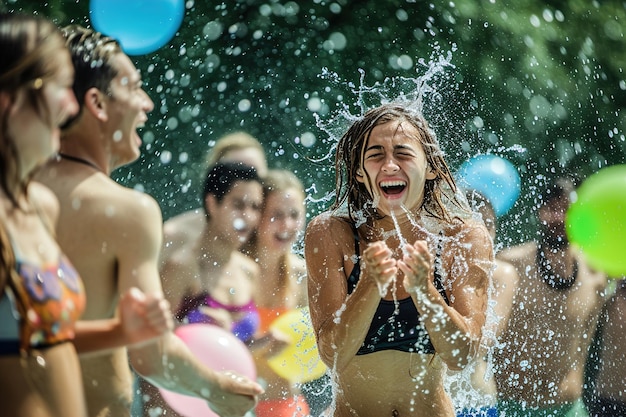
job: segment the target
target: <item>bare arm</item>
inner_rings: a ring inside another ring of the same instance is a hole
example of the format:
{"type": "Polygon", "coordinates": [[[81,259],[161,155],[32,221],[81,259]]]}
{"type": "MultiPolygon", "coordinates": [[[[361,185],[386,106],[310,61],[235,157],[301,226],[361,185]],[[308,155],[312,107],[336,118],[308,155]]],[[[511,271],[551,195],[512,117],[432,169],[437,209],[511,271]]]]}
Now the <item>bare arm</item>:
{"type": "Polygon", "coordinates": [[[321,359],[330,369],[342,369],[351,361],[362,344],[381,298],[375,281],[369,278],[366,270],[361,276],[358,284],[351,296],[347,295],[347,280],[353,263],[350,258],[354,259],[359,254],[354,254],[354,239],[349,224],[323,214],[314,219],[307,228],[305,239],[305,258],[307,267],[308,295],[311,318],[321,359]]]}
{"type": "Polygon", "coordinates": [[[295,308],[304,307],[308,305],[306,270],[306,264],[303,258],[298,255],[292,254],[291,259],[292,271],[291,278],[293,281],[292,285],[294,289],[295,304],[295,308]]]}
{"type": "Polygon", "coordinates": [[[446,304],[445,300],[434,285],[434,274],[433,261],[425,241],[418,241],[413,245],[407,245],[407,254],[398,265],[405,275],[404,286],[411,295],[420,314],[424,319],[424,323],[436,351],[451,369],[461,369],[476,355],[484,324],[487,304],[487,292],[493,257],[492,244],[486,230],[481,226],[470,226],[452,238],[442,253],[443,272],[447,275],[444,280],[452,283],[452,288],[449,292],[450,305],[446,304]]]}
{"type": "Polygon", "coordinates": [[[518,287],[519,280],[519,276],[514,266],[507,262],[500,260],[495,260],[496,267],[493,273],[493,280],[494,292],[493,297],[495,302],[494,307],[494,314],[496,315],[497,323],[495,330],[496,336],[500,336],[508,324],[514,297],[518,287]]]}
{"type": "MultiPolygon", "coordinates": [[[[134,369],[153,384],[178,392],[207,399],[215,411],[224,416],[242,415],[255,405],[256,396],[263,391],[258,384],[243,377],[233,377],[227,373],[219,373],[206,367],[195,357],[181,340],[169,331],[154,342],[129,349],[130,361],[134,369]]],[[[111,226],[112,240],[116,235],[115,246],[119,291],[124,291],[134,286],[149,294],[162,295],[161,281],[158,272],[158,259],[162,236],[160,210],[155,201],[147,196],[136,196],[134,201],[126,196],[122,196],[126,203],[120,211],[111,226]]]]}
{"type": "Polygon", "coordinates": [[[76,333],[74,344],[79,354],[83,355],[92,352],[146,343],[173,329],[173,321],[168,303],[161,297],[147,296],[137,288],[131,288],[122,295],[119,302],[119,313],[116,317],[109,319],[82,321],[76,322],[76,333]]]}

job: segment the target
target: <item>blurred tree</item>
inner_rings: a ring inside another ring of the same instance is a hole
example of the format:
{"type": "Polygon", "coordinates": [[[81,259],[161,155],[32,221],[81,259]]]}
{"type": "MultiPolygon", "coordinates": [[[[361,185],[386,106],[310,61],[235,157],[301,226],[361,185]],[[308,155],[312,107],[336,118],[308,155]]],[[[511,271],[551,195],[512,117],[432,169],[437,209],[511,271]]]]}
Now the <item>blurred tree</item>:
{"type": "MultiPolygon", "coordinates": [[[[528,238],[536,229],[528,210],[540,199],[544,177],[566,173],[582,179],[606,165],[623,163],[626,152],[623,111],[626,101],[624,20],[626,11],[623,1],[553,0],[520,0],[509,6],[498,0],[419,1],[415,0],[312,0],[308,1],[242,0],[221,3],[187,0],[184,23],[169,45],[151,54],[133,57],[156,107],[142,133],[146,150],[139,161],[114,173],[118,181],[144,190],[158,199],[166,217],[199,205],[197,197],[204,172],[204,156],[218,137],[233,130],[245,129],[265,143],[271,165],[292,169],[304,180],[313,199],[322,199],[332,188],[334,177],[333,161],[326,157],[343,126],[340,120],[330,123],[340,109],[359,115],[365,88],[378,83],[386,85],[385,94],[406,92],[430,69],[450,59],[452,66],[441,65],[441,72],[428,81],[433,90],[424,108],[454,166],[479,153],[496,153],[517,165],[523,180],[523,195],[512,211],[501,219],[504,238],[513,243],[528,238]],[[391,77],[402,82],[391,85],[384,80],[391,77]]],[[[72,22],[89,25],[89,4],[86,0],[50,1],[4,0],[0,9],[47,15],[61,26],[72,22]]],[[[312,202],[309,216],[326,206],[327,201],[312,202]]],[[[370,93],[370,100],[382,97],[370,93]]]]}

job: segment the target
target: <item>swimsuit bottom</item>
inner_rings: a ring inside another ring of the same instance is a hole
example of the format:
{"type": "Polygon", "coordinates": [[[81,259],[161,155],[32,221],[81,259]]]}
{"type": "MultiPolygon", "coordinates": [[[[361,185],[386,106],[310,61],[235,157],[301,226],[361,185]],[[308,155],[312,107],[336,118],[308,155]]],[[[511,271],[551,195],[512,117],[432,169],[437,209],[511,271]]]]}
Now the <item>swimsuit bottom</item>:
{"type": "Polygon", "coordinates": [[[573,402],[570,402],[551,407],[532,407],[514,400],[502,400],[498,401],[497,408],[498,411],[507,417],[588,417],[581,398],[573,402]]]}

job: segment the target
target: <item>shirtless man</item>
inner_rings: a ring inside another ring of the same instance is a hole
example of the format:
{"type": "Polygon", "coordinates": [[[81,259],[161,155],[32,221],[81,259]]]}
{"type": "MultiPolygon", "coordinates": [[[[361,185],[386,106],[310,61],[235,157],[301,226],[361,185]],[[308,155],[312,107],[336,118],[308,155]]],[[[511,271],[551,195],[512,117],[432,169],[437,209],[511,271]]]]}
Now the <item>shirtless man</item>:
{"type": "Polygon", "coordinates": [[[538,242],[529,242],[501,251],[498,257],[515,265],[520,278],[508,324],[500,340],[504,344],[502,350],[496,350],[496,369],[495,376],[499,398],[498,410],[509,416],[574,416],[581,408],[584,365],[589,347],[603,302],[607,279],[603,274],[591,269],[580,252],[569,245],[565,231],[565,215],[570,203],[574,188],[570,180],[558,179],[545,190],[542,204],[537,211],[542,227],[538,242]]]}
{"type": "Polygon", "coordinates": [[[586,370],[585,403],[589,411],[590,417],[613,417],[626,415],[626,362],[624,358],[624,346],[626,346],[626,334],[623,329],[626,321],[626,278],[623,278],[615,283],[615,290],[608,299],[603,308],[588,359],[586,370]]]}
{"type": "MultiPolygon", "coordinates": [[[[73,88],[80,107],[78,115],[63,130],[59,156],[42,170],[38,178],[55,192],[62,205],[57,228],[58,241],[83,278],[88,301],[83,319],[92,320],[115,316],[119,295],[134,285],[147,293],[163,294],[158,270],[158,258],[162,240],[162,216],[157,202],[149,196],[118,185],[109,176],[112,170],[136,160],[140,154],[141,141],[135,130],[147,121],[146,113],[152,110],[153,104],[142,88],[138,71],[116,42],[97,33],[77,26],[64,28],[76,71],[73,88]]],[[[121,348],[81,359],[83,379],[90,416],[130,416],[133,378],[127,362],[141,375],[156,385],[189,395],[205,398],[220,416],[241,416],[254,406],[262,388],[253,381],[227,372],[219,373],[202,365],[179,339],[169,332],[154,342],[135,348],[121,348]]]]}

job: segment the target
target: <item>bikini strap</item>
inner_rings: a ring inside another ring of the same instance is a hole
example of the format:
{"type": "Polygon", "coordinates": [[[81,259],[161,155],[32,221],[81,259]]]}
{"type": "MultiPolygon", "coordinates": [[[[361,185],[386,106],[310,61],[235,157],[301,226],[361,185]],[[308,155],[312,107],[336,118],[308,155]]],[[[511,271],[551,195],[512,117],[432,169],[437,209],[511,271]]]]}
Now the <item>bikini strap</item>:
{"type": "Polygon", "coordinates": [[[441,257],[443,250],[443,232],[440,232],[437,244],[434,263],[434,283],[437,289],[441,295],[444,299],[447,305],[451,304],[450,303],[443,283],[442,272],[442,261],[441,257]]]}
{"type": "Polygon", "coordinates": [[[360,238],[358,234],[358,231],[354,223],[350,223],[351,228],[353,233],[354,241],[355,255],[357,258],[357,263],[359,262],[360,258],[360,238]]]}
{"type": "Polygon", "coordinates": [[[354,266],[347,280],[347,293],[350,294],[353,292],[360,278],[360,268],[361,270],[360,261],[360,238],[355,224],[351,222],[350,225],[353,234],[354,240],[354,246],[356,262],[355,261],[354,266]]]}

